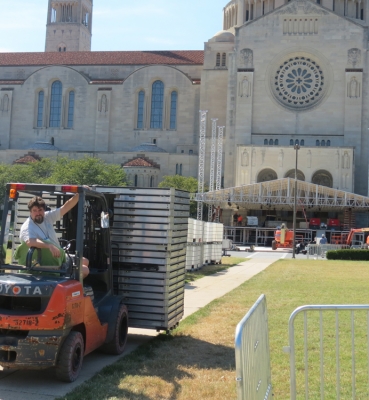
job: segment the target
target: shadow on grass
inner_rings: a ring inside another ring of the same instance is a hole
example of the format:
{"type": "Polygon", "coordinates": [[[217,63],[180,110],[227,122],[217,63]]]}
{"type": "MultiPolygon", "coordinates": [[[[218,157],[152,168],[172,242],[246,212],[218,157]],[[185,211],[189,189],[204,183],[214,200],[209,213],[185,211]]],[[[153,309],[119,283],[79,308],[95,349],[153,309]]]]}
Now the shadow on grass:
{"type": "Polygon", "coordinates": [[[83,384],[61,399],[68,400],[75,400],[79,399],[90,400],[111,399],[153,400],[157,389],[153,389],[155,393],[150,393],[153,384],[157,387],[159,381],[166,387],[166,393],[162,398],[176,399],[182,388],[180,381],[184,379],[195,379],[197,376],[187,371],[192,370],[208,370],[217,369],[230,371],[235,369],[235,357],[234,348],[214,344],[187,336],[178,335],[172,336],[161,334],[115,363],[102,369],[96,376],[83,384]]]}

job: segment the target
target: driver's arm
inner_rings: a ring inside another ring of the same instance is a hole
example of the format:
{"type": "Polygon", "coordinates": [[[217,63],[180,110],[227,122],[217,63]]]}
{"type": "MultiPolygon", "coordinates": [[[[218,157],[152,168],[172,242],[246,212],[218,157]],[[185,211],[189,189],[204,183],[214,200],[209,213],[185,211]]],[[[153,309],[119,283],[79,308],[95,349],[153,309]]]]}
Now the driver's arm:
{"type": "Polygon", "coordinates": [[[60,209],[60,214],[61,218],[63,216],[69,211],[78,203],[79,199],[79,193],[78,193],[75,195],[65,203],[64,204],[60,209]]]}
{"type": "Polygon", "coordinates": [[[43,249],[41,248],[49,249],[53,257],[60,257],[60,249],[56,246],[51,243],[46,243],[43,241],[39,239],[35,238],[30,238],[25,242],[29,248],[34,247],[39,248],[43,249]]]}

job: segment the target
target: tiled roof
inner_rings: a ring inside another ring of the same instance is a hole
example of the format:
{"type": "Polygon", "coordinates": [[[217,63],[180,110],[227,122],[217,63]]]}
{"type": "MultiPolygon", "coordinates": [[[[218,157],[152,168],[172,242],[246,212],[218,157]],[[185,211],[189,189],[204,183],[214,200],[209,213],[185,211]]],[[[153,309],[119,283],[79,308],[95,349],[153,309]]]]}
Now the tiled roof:
{"type": "Polygon", "coordinates": [[[11,53],[0,53],[0,66],[27,66],[60,65],[157,65],[202,65],[204,61],[204,51],[198,50],[191,50],[187,51],[121,51],[79,52],[57,52],[11,53]]]}
{"type": "Polygon", "coordinates": [[[21,158],[14,161],[14,164],[24,164],[33,163],[41,160],[41,159],[37,154],[33,152],[29,152],[28,154],[21,158]]]}
{"type": "Polygon", "coordinates": [[[158,168],[157,164],[152,162],[149,160],[148,159],[139,157],[140,158],[137,158],[127,162],[128,163],[123,164],[123,167],[145,167],[158,168]]]}

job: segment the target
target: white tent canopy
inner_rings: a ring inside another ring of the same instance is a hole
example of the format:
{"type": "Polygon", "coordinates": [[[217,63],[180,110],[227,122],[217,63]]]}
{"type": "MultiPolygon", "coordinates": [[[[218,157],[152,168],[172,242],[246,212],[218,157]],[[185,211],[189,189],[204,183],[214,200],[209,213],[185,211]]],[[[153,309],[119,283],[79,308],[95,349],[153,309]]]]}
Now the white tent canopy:
{"type": "MultiPolygon", "coordinates": [[[[217,206],[223,207],[234,205],[241,206],[251,209],[263,209],[268,208],[282,210],[292,210],[294,204],[295,180],[290,178],[269,181],[203,193],[204,194],[197,193],[195,199],[199,201],[217,206]]],[[[347,208],[364,210],[369,209],[369,197],[367,197],[343,191],[298,180],[297,183],[297,209],[328,211],[347,208]]]]}

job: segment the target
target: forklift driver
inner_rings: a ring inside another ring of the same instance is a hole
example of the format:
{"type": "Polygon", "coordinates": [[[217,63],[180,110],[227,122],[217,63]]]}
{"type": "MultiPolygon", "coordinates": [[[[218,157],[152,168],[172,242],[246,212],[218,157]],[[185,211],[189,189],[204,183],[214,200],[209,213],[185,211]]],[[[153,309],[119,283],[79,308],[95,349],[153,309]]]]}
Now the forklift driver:
{"type": "MultiPolygon", "coordinates": [[[[55,258],[61,257],[61,249],[53,224],[60,219],[78,203],[79,197],[78,193],[70,199],[61,207],[51,211],[46,211],[46,205],[44,200],[38,196],[33,197],[28,204],[28,208],[30,212],[30,216],[23,224],[20,231],[20,240],[25,243],[29,248],[34,247],[43,249],[44,248],[49,249],[51,254],[55,258]]],[[[83,257],[82,266],[82,270],[83,278],[86,278],[89,273],[89,260],[83,257]]]]}

